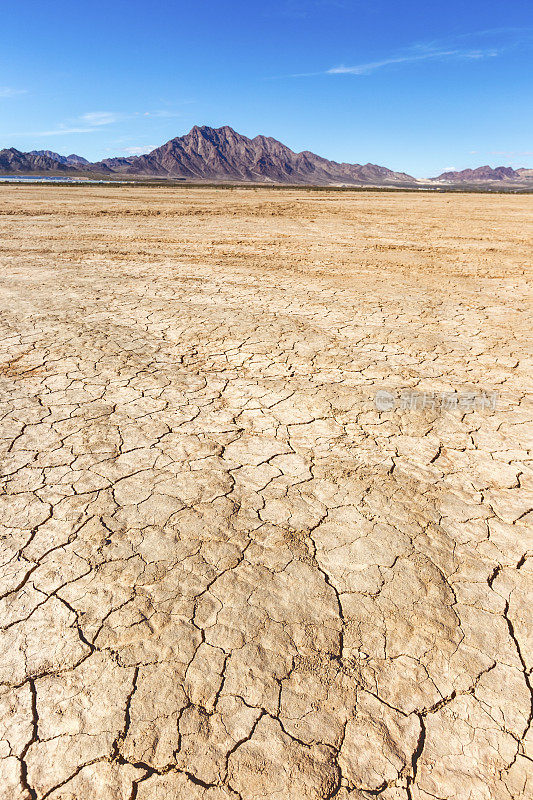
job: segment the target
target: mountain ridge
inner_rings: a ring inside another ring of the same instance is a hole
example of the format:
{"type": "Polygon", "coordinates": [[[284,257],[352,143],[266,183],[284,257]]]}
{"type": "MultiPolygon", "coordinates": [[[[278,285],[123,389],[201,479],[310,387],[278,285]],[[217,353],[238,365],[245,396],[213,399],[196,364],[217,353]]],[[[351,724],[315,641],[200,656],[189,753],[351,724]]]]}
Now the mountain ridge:
{"type": "Polygon", "coordinates": [[[64,156],[46,150],[23,153],[13,148],[0,151],[0,172],[5,174],[30,173],[80,173],[87,172],[130,177],[153,177],[195,180],[249,182],[310,185],[346,184],[350,185],[369,184],[386,185],[404,183],[415,184],[416,179],[405,173],[397,172],[375,164],[353,164],[331,161],[308,151],[296,153],[275,138],[259,135],[251,139],[238,133],[228,125],[217,128],[195,125],[186,135],[173,138],[145,155],[109,158],[98,162],[89,162],[76,155],[64,156]]]}
{"type": "Polygon", "coordinates": [[[88,160],[76,154],[72,154],[65,156],[59,154],[53,151],[47,150],[35,150],[29,151],[28,155],[45,156],[57,162],[64,164],[79,164],[86,165],[91,163],[88,160]]]}
{"type": "Polygon", "coordinates": [[[454,183],[488,182],[497,181],[522,180],[531,171],[525,168],[521,168],[516,170],[510,167],[500,166],[492,168],[488,165],[484,165],[474,169],[469,168],[458,171],[445,171],[440,175],[429,180],[436,181],[442,181],[454,183]]]}
{"type": "Polygon", "coordinates": [[[305,185],[365,185],[386,186],[452,184],[498,184],[502,185],[529,184],[533,181],[533,170],[525,168],[517,169],[501,166],[492,168],[488,165],[458,171],[448,170],[436,177],[421,181],[408,174],[370,163],[364,164],[331,161],[310,151],[295,152],[275,138],[261,134],[251,138],[238,133],[228,125],[217,128],[195,125],[188,133],[173,138],[146,154],[126,157],[119,156],[92,162],[76,154],[64,156],[50,150],[34,150],[27,153],[11,148],[0,150],[0,175],[26,174],[79,176],[90,175],[106,177],[151,178],[214,182],[218,181],[305,185]]]}
{"type": "MultiPolygon", "coordinates": [[[[84,159],[82,163],[78,161],[70,161],[71,157],[60,156],[61,161],[55,158],[56,154],[51,151],[34,151],[26,153],[13,148],[9,148],[0,151],[0,175],[27,174],[63,174],[75,176],[87,172],[100,174],[92,164],[84,159]],[[46,153],[52,153],[53,157],[46,153]]],[[[77,160],[82,158],[76,155],[77,160]]],[[[104,169],[103,171],[112,172],[104,169]]]]}
{"type": "Polygon", "coordinates": [[[412,176],[375,165],[341,164],[321,157],[308,151],[296,153],[273,137],[259,135],[251,139],[236,132],[229,126],[214,128],[207,126],[194,126],[188,134],[174,138],[147,154],[131,158],[106,160],[100,163],[122,174],[133,175],[155,175],[159,177],[179,177],[188,179],[215,180],[223,179],[227,180],[306,184],[390,182],[416,182],[412,176]]]}

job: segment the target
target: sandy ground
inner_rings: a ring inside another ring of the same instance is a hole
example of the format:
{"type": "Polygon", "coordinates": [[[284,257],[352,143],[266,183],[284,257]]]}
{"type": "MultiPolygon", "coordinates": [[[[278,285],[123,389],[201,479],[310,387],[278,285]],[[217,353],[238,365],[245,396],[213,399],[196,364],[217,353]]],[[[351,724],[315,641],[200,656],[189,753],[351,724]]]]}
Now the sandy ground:
{"type": "Polygon", "coordinates": [[[2,422],[0,712],[1,800],[356,800],[378,796],[384,800],[507,800],[533,797],[531,732],[531,488],[531,354],[527,340],[533,197],[248,190],[12,187],[0,188],[2,295],[0,373],[2,422]]]}

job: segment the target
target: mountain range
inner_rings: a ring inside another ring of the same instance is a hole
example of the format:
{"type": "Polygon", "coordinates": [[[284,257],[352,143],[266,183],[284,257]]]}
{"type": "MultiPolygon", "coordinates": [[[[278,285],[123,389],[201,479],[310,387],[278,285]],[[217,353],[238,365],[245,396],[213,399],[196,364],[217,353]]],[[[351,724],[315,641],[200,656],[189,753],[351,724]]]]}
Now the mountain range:
{"type": "Polygon", "coordinates": [[[44,156],[49,158],[58,163],[72,165],[88,165],[90,162],[86,159],[78,155],[74,154],[63,156],[53,151],[47,150],[35,150],[29,152],[28,155],[37,156],[44,156]]]}
{"type": "Polygon", "coordinates": [[[175,138],[148,154],[129,158],[104,160],[101,164],[115,172],[127,175],[150,175],[160,177],[178,177],[186,179],[248,181],[300,184],[363,183],[383,183],[414,182],[411,176],[372,164],[363,165],[333,162],[307,151],[295,153],[285,145],[273,138],[260,135],[252,139],[237,133],[229,125],[216,129],[205,126],[195,126],[187,135],[175,138]]]}
{"type": "MultiPolygon", "coordinates": [[[[220,181],[307,185],[367,185],[380,186],[416,185],[422,182],[407,174],[369,163],[363,165],[331,161],[308,151],[297,153],[274,138],[260,135],[251,139],[238,133],[228,126],[213,128],[206,126],[194,126],[188,134],[170,140],[161,146],[144,155],[112,158],[93,163],[75,153],[65,157],[51,150],[42,150],[25,153],[12,148],[0,150],[0,175],[56,175],[68,177],[99,176],[103,177],[150,178],[213,182],[220,181]]],[[[522,182],[533,179],[533,170],[514,170],[509,167],[487,167],[459,172],[446,172],[428,182],[451,183],[522,182]]]]}
{"type": "MultiPolygon", "coordinates": [[[[71,176],[82,175],[87,172],[100,174],[100,169],[94,169],[94,165],[77,155],[62,156],[52,151],[34,151],[25,153],[13,148],[0,150],[0,175],[58,175],[58,174],[71,176]]],[[[106,170],[107,174],[111,174],[111,170],[106,170]]]]}
{"type": "Polygon", "coordinates": [[[440,182],[459,183],[493,182],[504,181],[516,182],[521,180],[533,178],[533,169],[522,168],[515,170],[513,168],[501,166],[494,168],[487,165],[472,169],[467,169],[460,171],[448,171],[431,180],[440,182]]]}
{"type": "Polygon", "coordinates": [[[206,126],[194,126],[188,134],[171,140],[147,154],[138,156],[109,158],[99,162],[91,163],[74,154],[66,157],[47,150],[22,153],[13,148],[0,151],[0,172],[7,174],[58,173],[69,175],[82,172],[100,174],[106,176],[151,177],[207,181],[264,182],[287,184],[394,184],[415,182],[414,177],[372,164],[361,165],[333,162],[309,152],[296,153],[274,138],[259,135],[252,139],[235,132],[229,125],[216,129],[206,126]]]}

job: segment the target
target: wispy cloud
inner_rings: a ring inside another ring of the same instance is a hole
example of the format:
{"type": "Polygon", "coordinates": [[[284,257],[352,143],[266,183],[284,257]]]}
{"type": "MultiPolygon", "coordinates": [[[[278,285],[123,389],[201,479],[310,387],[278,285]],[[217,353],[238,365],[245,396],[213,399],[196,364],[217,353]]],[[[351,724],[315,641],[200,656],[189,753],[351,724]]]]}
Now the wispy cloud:
{"type": "Polygon", "coordinates": [[[95,127],[137,118],[171,118],[181,116],[181,112],[167,109],[157,109],[153,110],[139,111],[125,113],[123,112],[97,111],[88,112],[80,116],[80,121],[95,127]]]}
{"type": "Polygon", "coordinates": [[[158,147],[160,145],[148,145],[146,146],[132,146],[124,148],[123,151],[126,155],[130,156],[134,156],[143,155],[150,152],[158,147]]]}
{"type": "Polygon", "coordinates": [[[95,111],[93,112],[88,112],[81,115],[80,120],[85,123],[91,126],[98,126],[111,124],[118,121],[122,116],[114,112],[102,111],[95,111]]]}
{"type": "Polygon", "coordinates": [[[59,124],[54,128],[48,130],[34,131],[29,131],[13,134],[15,136],[46,137],[76,134],[94,133],[104,126],[112,123],[118,121],[119,115],[109,112],[88,112],[78,117],[59,124]]]}
{"type": "Polygon", "coordinates": [[[4,86],[0,86],[0,98],[9,98],[24,94],[28,93],[26,89],[17,89],[12,87],[4,86]]]}
{"type": "Polygon", "coordinates": [[[500,52],[497,48],[468,50],[464,49],[428,49],[418,46],[413,46],[410,51],[405,54],[350,66],[341,65],[328,69],[325,74],[332,75],[339,75],[343,74],[359,76],[368,75],[380,69],[393,65],[406,64],[430,60],[439,61],[455,59],[477,60],[499,56],[500,52]]]}
{"type": "MultiPolygon", "coordinates": [[[[91,111],[61,123],[55,128],[49,130],[33,131],[27,131],[11,134],[13,136],[43,137],[62,136],[76,134],[98,133],[103,131],[105,127],[117,123],[135,119],[152,118],[168,118],[181,116],[180,112],[166,109],[157,109],[150,111],[138,111],[129,113],[106,111],[91,111]]],[[[142,153],[149,151],[144,147],[142,153]]]]}
{"type": "Polygon", "coordinates": [[[133,111],[129,113],[125,113],[120,111],[89,111],[85,114],[82,114],[79,119],[83,122],[96,127],[100,125],[111,125],[115,122],[122,122],[128,119],[134,119],[137,117],[156,118],[161,117],[165,118],[170,117],[181,117],[181,111],[174,111],[164,108],[151,111],[133,111]]]}
{"type": "Polygon", "coordinates": [[[142,112],[138,112],[133,116],[142,116],[150,118],[173,118],[182,116],[182,112],[162,109],[160,110],[148,111],[142,112]]]}
{"type": "Polygon", "coordinates": [[[499,151],[491,151],[490,155],[498,155],[510,157],[519,156],[533,156],[533,150],[527,151],[509,151],[501,150],[499,151]]]}
{"type": "Polygon", "coordinates": [[[472,32],[430,41],[415,43],[403,49],[378,59],[348,65],[342,64],[333,66],[325,70],[295,74],[290,77],[307,77],[325,75],[340,75],[363,76],[370,75],[377,71],[391,67],[406,66],[429,61],[439,62],[454,61],[474,62],[497,57],[513,49],[526,47],[530,48],[533,41],[533,28],[500,28],[472,32]]]}
{"type": "Polygon", "coordinates": [[[264,11],[265,16],[272,17],[284,17],[300,19],[308,18],[321,12],[332,12],[349,10],[351,4],[350,0],[284,0],[284,2],[271,4],[267,4],[264,11]]]}
{"type": "Polygon", "coordinates": [[[93,132],[93,128],[69,127],[64,127],[52,130],[29,133],[24,135],[37,136],[57,136],[74,134],[85,133],[89,133],[93,132]]]}
{"type": "Polygon", "coordinates": [[[95,133],[95,128],[71,126],[64,126],[60,126],[55,129],[36,131],[26,131],[13,133],[9,136],[16,137],[42,137],[59,136],[84,133],[95,133]]]}

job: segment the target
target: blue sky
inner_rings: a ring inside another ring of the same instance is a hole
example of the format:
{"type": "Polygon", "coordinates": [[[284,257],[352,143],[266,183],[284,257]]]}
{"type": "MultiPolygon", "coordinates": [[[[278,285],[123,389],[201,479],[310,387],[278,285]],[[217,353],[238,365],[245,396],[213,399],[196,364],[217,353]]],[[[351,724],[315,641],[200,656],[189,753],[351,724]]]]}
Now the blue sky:
{"type": "Polygon", "coordinates": [[[376,163],[426,178],[444,170],[484,164],[533,167],[533,3],[529,0],[301,0],[197,0],[190,2],[151,0],[77,0],[22,0],[4,5],[0,45],[0,148],[51,149],[64,154],[75,152],[90,159],[145,152],[199,124],[228,125],[249,136],[262,133],[276,137],[297,151],[308,149],[339,161],[376,163]]]}

